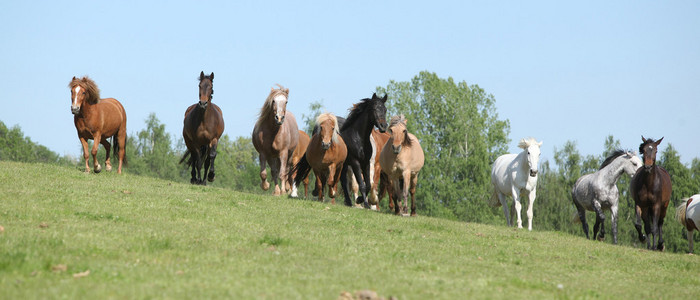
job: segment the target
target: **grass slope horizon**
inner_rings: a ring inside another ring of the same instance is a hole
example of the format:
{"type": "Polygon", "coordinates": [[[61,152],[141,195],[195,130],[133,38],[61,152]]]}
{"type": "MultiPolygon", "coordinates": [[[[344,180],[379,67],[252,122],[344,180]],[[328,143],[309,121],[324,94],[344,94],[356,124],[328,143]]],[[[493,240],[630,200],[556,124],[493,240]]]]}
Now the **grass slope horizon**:
{"type": "Polygon", "coordinates": [[[564,233],[533,231],[425,217],[407,218],[313,201],[244,193],[219,188],[198,186],[112,172],[86,174],[73,168],[51,165],[0,161],[0,249],[0,288],[4,299],[100,297],[119,298],[174,298],[213,297],[270,299],[291,298],[334,299],[343,291],[373,290],[383,297],[395,296],[400,299],[511,298],[545,297],[550,298],[689,298],[698,296],[700,261],[697,256],[656,252],[601,243],[564,233]]]}

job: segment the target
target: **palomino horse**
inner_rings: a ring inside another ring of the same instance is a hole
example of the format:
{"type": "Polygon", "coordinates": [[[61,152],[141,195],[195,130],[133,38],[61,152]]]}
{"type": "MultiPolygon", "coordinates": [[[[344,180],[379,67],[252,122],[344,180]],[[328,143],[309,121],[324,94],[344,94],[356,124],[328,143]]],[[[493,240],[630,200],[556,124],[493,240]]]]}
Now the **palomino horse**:
{"type": "Polygon", "coordinates": [[[352,108],[344,124],[341,126],[340,133],[347,146],[348,152],[341,175],[341,184],[343,188],[345,200],[345,205],[352,206],[352,202],[349,194],[349,190],[350,181],[347,175],[347,170],[352,170],[353,175],[357,179],[361,196],[356,199],[357,203],[363,203],[364,207],[369,208],[368,195],[370,184],[370,168],[371,150],[370,137],[372,129],[375,126],[382,132],[386,131],[387,126],[386,119],[386,110],[385,103],[387,100],[387,96],[380,98],[374,93],[371,98],[363,99],[352,108]]]}
{"type": "Polygon", "coordinates": [[[415,196],[418,173],[424,164],[424,153],[417,138],[412,134],[407,131],[407,121],[403,115],[392,117],[388,131],[391,136],[384,146],[380,154],[380,161],[382,172],[386,173],[390,182],[391,189],[395,193],[393,198],[395,214],[402,214],[398,198],[401,197],[403,205],[403,213],[407,213],[407,204],[409,192],[411,199],[411,216],[416,216],[416,211],[415,196]],[[397,193],[402,190],[400,197],[397,193]]]}
{"type": "Polygon", "coordinates": [[[630,191],[636,206],[636,214],[635,227],[637,231],[640,242],[644,242],[646,239],[648,249],[664,251],[663,234],[662,228],[672,191],[672,186],[670,177],[667,171],[663,168],[655,164],[656,159],[657,147],[663,139],[663,137],[657,141],[650,139],[646,139],[642,136],[643,143],[640,145],[639,150],[643,157],[644,167],[639,169],[631,180],[630,187],[630,191]],[[642,234],[641,229],[641,221],[643,221],[646,235],[642,234]],[[653,235],[651,243],[647,238],[649,234],[653,235]]]}
{"type": "Polygon", "coordinates": [[[595,173],[583,175],[577,180],[572,189],[572,198],[578,212],[578,216],[582,224],[583,230],[587,238],[589,238],[589,230],[585,215],[586,210],[595,212],[596,216],[596,221],[594,227],[594,239],[596,239],[600,227],[600,240],[604,239],[605,232],[604,225],[604,220],[605,216],[603,210],[611,210],[611,222],[613,238],[613,243],[617,245],[617,218],[619,194],[617,183],[618,179],[625,173],[630,176],[634,176],[636,172],[643,164],[641,160],[637,157],[636,153],[620,150],[615,151],[606,158],[599,169],[595,173]]]}
{"type": "Polygon", "coordinates": [[[112,169],[110,158],[110,145],[107,139],[112,137],[114,152],[120,158],[117,173],[121,174],[123,161],[126,164],[125,149],[127,120],[125,110],[121,103],[113,98],[100,99],[100,92],[95,82],[86,76],[79,79],[74,76],[69,84],[72,99],[71,110],[74,116],[74,123],[82,146],[85,163],[85,172],[90,173],[88,149],[88,139],[93,139],[94,143],[91,152],[96,173],[101,172],[101,166],[96,157],[98,151],[99,143],[103,145],[106,151],[105,165],[108,172],[112,169]]]}
{"type": "Polygon", "coordinates": [[[700,194],[696,194],[688,198],[682,199],[681,204],[677,207],[676,212],[676,219],[686,228],[687,232],[687,237],[689,245],[689,254],[693,254],[693,230],[700,230],[700,194]]]}
{"type": "MultiPolygon", "coordinates": [[[[305,153],[310,141],[310,138],[306,132],[299,130],[299,139],[298,144],[293,153],[292,160],[292,164],[295,165],[301,160],[305,153]]],[[[287,188],[292,190],[290,196],[295,198],[298,197],[297,192],[297,186],[294,184],[293,179],[296,174],[292,173],[289,177],[288,184],[287,188]]],[[[304,186],[304,198],[308,197],[308,186],[309,180],[307,175],[303,180],[304,186]]]]}
{"type": "Polygon", "coordinates": [[[323,113],[317,118],[316,123],[320,125],[320,129],[319,133],[313,135],[305,154],[298,164],[297,163],[291,171],[296,173],[295,182],[297,186],[303,179],[307,177],[310,169],[313,169],[316,179],[316,186],[319,201],[323,202],[323,190],[325,185],[328,185],[328,194],[331,199],[331,203],[335,204],[337,185],[343,165],[347,155],[347,147],[339,133],[339,126],[336,117],[330,113],[323,113]]]}
{"type": "Polygon", "coordinates": [[[215,171],[214,162],[217,155],[217,148],[218,142],[224,130],[224,122],[221,109],[216,105],[211,102],[213,93],[213,83],[214,73],[212,72],[209,76],[205,76],[202,70],[199,79],[199,102],[188,107],[185,113],[183,131],[183,135],[187,150],[180,161],[181,163],[189,156],[188,164],[191,168],[191,183],[206,185],[205,177],[208,181],[213,182],[215,178],[215,171]],[[201,171],[203,161],[204,159],[204,175],[201,171]]]}
{"type": "Polygon", "coordinates": [[[532,138],[520,140],[518,146],[524,150],[518,154],[506,154],[498,157],[494,163],[491,175],[491,181],[494,187],[494,192],[489,203],[493,206],[503,206],[504,213],[508,226],[513,226],[509,213],[506,196],[512,196],[517,216],[517,222],[518,228],[522,228],[521,210],[522,206],[520,200],[521,195],[526,194],[529,199],[529,203],[527,211],[528,221],[528,230],[532,231],[533,206],[536,196],[536,189],[538,168],[538,164],[542,142],[538,142],[532,138]]]}
{"type": "Polygon", "coordinates": [[[263,190],[268,190],[270,185],[267,181],[266,163],[270,164],[272,179],[275,185],[274,195],[278,195],[286,193],[286,188],[287,176],[291,175],[287,171],[291,164],[294,151],[297,146],[299,137],[297,122],[292,112],[286,110],[288,100],[289,90],[278,84],[278,89],[272,88],[260,112],[259,116],[252,133],[252,141],[255,148],[259,155],[261,186],[263,190]]]}

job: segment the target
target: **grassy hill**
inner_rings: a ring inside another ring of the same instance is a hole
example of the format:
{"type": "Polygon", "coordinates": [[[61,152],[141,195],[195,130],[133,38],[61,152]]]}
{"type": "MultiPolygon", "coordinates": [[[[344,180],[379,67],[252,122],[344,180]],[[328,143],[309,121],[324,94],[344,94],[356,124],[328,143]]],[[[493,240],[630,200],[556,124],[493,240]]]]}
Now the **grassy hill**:
{"type": "Polygon", "coordinates": [[[683,254],[661,253],[591,241],[581,237],[555,232],[540,232],[422,217],[408,218],[317,202],[242,193],[225,189],[198,186],[116,173],[85,174],[72,168],[50,165],[0,162],[0,261],[0,299],[56,298],[142,298],[335,299],[342,291],[373,290],[386,297],[395,296],[402,299],[529,298],[658,298],[691,299],[700,295],[700,258],[683,254]]]}

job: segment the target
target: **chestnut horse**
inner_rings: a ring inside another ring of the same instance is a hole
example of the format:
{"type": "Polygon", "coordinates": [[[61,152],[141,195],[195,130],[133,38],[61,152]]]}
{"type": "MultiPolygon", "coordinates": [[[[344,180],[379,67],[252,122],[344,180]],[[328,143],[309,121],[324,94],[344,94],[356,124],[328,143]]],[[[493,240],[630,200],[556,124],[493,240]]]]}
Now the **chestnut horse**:
{"type": "Polygon", "coordinates": [[[272,179],[275,185],[274,195],[278,195],[286,193],[286,186],[288,171],[292,161],[293,153],[298,144],[299,134],[296,120],[292,112],[286,110],[288,100],[289,90],[278,84],[278,89],[272,88],[261,110],[252,133],[252,141],[255,148],[259,155],[261,186],[263,190],[268,190],[270,185],[267,181],[266,163],[270,164],[272,179]]]}
{"type": "Polygon", "coordinates": [[[205,177],[210,182],[215,181],[215,169],[214,162],[217,155],[217,148],[218,142],[224,130],[224,122],[221,109],[216,105],[212,103],[214,72],[207,76],[201,71],[199,78],[199,102],[188,107],[185,113],[183,131],[183,135],[187,149],[180,162],[181,163],[189,156],[188,164],[191,168],[191,184],[197,184],[206,185],[205,177]],[[201,169],[204,160],[204,173],[202,174],[201,169]]]}
{"type": "Polygon", "coordinates": [[[311,140],[304,156],[296,166],[291,171],[296,173],[295,180],[297,186],[303,179],[307,177],[310,169],[313,169],[316,179],[316,188],[318,192],[318,200],[323,202],[323,192],[324,186],[328,185],[328,194],[331,199],[331,203],[335,205],[335,199],[337,190],[337,186],[342,170],[343,164],[347,156],[347,148],[345,143],[339,132],[339,127],[337,119],[332,113],[323,113],[317,118],[316,122],[320,127],[320,131],[312,136],[311,140]]]}
{"type": "Polygon", "coordinates": [[[667,171],[663,168],[655,164],[656,160],[657,147],[663,139],[663,137],[657,141],[651,139],[647,139],[642,136],[643,143],[640,145],[639,150],[643,157],[644,168],[639,168],[631,180],[630,187],[630,191],[636,206],[636,216],[635,227],[637,231],[640,242],[644,242],[646,239],[648,249],[664,251],[663,234],[662,228],[672,192],[672,186],[670,177],[667,171]],[[642,234],[640,218],[644,223],[644,227],[646,235],[642,234]],[[653,235],[651,243],[647,237],[649,234],[653,235]]]}
{"type": "Polygon", "coordinates": [[[91,150],[96,174],[101,171],[101,166],[96,157],[98,151],[99,143],[103,145],[106,151],[105,165],[107,171],[111,171],[112,167],[110,160],[110,145],[107,139],[112,137],[114,152],[120,158],[117,173],[121,174],[122,164],[126,162],[125,152],[126,134],[126,126],[127,122],[125,109],[120,102],[113,98],[100,99],[100,92],[95,82],[86,76],[79,79],[74,76],[69,84],[72,99],[71,110],[74,116],[74,122],[83,150],[83,154],[85,161],[85,172],[90,173],[88,149],[88,139],[93,139],[94,143],[91,150]]]}
{"type": "MultiPolygon", "coordinates": [[[[306,132],[299,130],[299,141],[297,147],[293,153],[292,160],[292,164],[295,165],[301,160],[305,153],[310,141],[310,138],[306,132]]],[[[288,184],[287,188],[292,190],[290,196],[295,198],[298,197],[297,192],[297,187],[294,183],[293,180],[296,174],[297,173],[292,173],[289,177],[288,184]]],[[[308,186],[309,180],[307,175],[303,180],[304,186],[304,198],[308,197],[308,186]]]]}
{"type": "Polygon", "coordinates": [[[384,146],[380,154],[380,162],[383,172],[387,175],[390,182],[390,187],[389,191],[394,195],[393,199],[395,212],[398,215],[402,213],[400,204],[397,198],[401,197],[403,205],[403,213],[407,213],[407,204],[409,192],[411,197],[411,216],[416,216],[416,211],[415,196],[417,181],[417,176],[424,164],[424,153],[417,138],[412,134],[407,131],[407,121],[403,115],[392,117],[390,123],[388,131],[391,137],[384,146]],[[401,194],[397,193],[401,190],[401,194]]]}

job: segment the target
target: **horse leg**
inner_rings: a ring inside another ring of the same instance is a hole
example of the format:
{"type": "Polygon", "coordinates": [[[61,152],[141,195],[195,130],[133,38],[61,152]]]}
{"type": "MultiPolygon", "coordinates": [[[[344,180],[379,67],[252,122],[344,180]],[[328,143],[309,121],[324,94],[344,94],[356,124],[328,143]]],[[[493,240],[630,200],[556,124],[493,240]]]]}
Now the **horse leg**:
{"type": "Polygon", "coordinates": [[[196,171],[197,179],[196,177],[197,184],[202,185],[206,185],[206,182],[207,181],[203,180],[202,171],[203,164],[205,163],[206,149],[200,149],[199,153],[198,154],[196,163],[197,167],[196,171]]]}
{"type": "Polygon", "coordinates": [[[292,154],[288,154],[284,151],[283,150],[280,154],[279,163],[280,161],[279,167],[279,171],[278,175],[280,182],[280,194],[286,194],[287,188],[286,190],[286,185],[288,181],[289,176],[287,167],[289,163],[288,159],[291,155],[292,154]]]}
{"type": "Polygon", "coordinates": [[[352,202],[350,198],[349,191],[349,182],[350,178],[348,178],[347,174],[347,170],[349,170],[349,162],[346,160],[342,168],[340,181],[344,196],[344,204],[347,206],[352,206],[352,202]]]}
{"type": "Polygon", "coordinates": [[[519,196],[521,195],[517,189],[518,188],[513,187],[512,190],[512,194],[514,201],[515,208],[517,217],[517,228],[523,228],[522,225],[521,211],[522,207],[519,196]]]}
{"type": "MultiPolygon", "coordinates": [[[[280,178],[280,174],[281,162],[279,157],[274,159],[270,162],[272,181],[274,184],[274,190],[273,195],[278,196],[281,194],[280,187],[278,182],[280,178]]],[[[284,184],[283,181],[282,184],[284,184]]]]}
{"type": "Polygon", "coordinates": [[[646,234],[645,236],[642,232],[642,223],[641,216],[642,212],[640,207],[637,205],[635,205],[635,220],[634,224],[635,228],[638,233],[638,237],[639,241],[643,243],[646,239],[646,234]]]}
{"type": "Polygon", "coordinates": [[[99,145],[101,142],[101,133],[97,132],[99,133],[94,134],[93,139],[94,141],[91,153],[95,170],[95,173],[100,173],[102,169],[102,168],[98,161],[97,156],[96,156],[98,151],[99,145]]]}
{"type": "Polygon", "coordinates": [[[417,174],[416,174],[411,177],[410,190],[409,190],[411,198],[411,216],[416,216],[416,210],[415,197],[417,181],[417,174]]]}
{"type": "MultiPolygon", "coordinates": [[[[534,203],[536,196],[536,190],[534,187],[529,193],[529,200],[527,212],[528,220],[528,230],[532,232],[532,227],[534,203]]],[[[520,216],[519,212],[517,216],[520,216]]]]}
{"type": "Polygon", "coordinates": [[[687,237],[689,244],[689,254],[692,254],[694,252],[693,247],[693,230],[687,230],[687,237]]]}
{"type": "Polygon", "coordinates": [[[585,215],[585,209],[578,202],[574,194],[572,192],[572,197],[574,201],[573,201],[576,207],[578,216],[581,222],[583,230],[588,240],[589,238],[590,240],[589,233],[589,229],[585,215]]]}
{"type": "Polygon", "coordinates": [[[646,240],[647,244],[647,249],[651,249],[651,245],[650,243],[651,241],[653,245],[654,239],[651,224],[653,221],[648,218],[650,218],[649,214],[649,210],[648,208],[644,208],[643,210],[642,208],[642,218],[644,225],[644,229],[647,236],[646,240]]]}
{"type": "Polygon", "coordinates": [[[204,165],[204,171],[202,172],[201,183],[202,185],[206,185],[206,179],[208,176],[209,171],[211,166],[211,159],[209,155],[210,149],[207,145],[206,148],[203,152],[203,157],[202,157],[204,165]]]}
{"type": "Polygon", "coordinates": [[[88,144],[87,140],[85,138],[81,137],[79,137],[83,148],[83,154],[85,162],[85,171],[86,173],[90,173],[89,161],[88,144]]]}
{"type": "Polygon", "coordinates": [[[512,222],[510,217],[509,206],[507,202],[507,200],[506,195],[502,193],[497,191],[497,195],[501,204],[508,227],[512,226],[512,222]]]}
{"type": "Polygon", "coordinates": [[[266,162],[266,161],[265,157],[261,154],[259,156],[260,172],[261,184],[261,188],[265,191],[269,190],[270,185],[267,181],[266,162]]]}
{"type": "MultiPolygon", "coordinates": [[[[110,171],[112,170],[112,166],[110,160],[111,145],[110,144],[108,140],[109,139],[102,139],[100,143],[103,145],[106,151],[105,166],[106,171],[110,171]]],[[[116,137],[112,137],[113,139],[116,137]]]]}
{"type": "Polygon", "coordinates": [[[303,181],[304,187],[304,191],[305,197],[303,198],[308,198],[308,192],[309,180],[307,175],[306,179],[305,177],[303,181]]]}
{"type": "Polygon", "coordinates": [[[372,207],[369,203],[369,198],[368,196],[370,191],[371,183],[370,169],[370,165],[371,164],[367,163],[363,165],[362,166],[362,184],[358,179],[359,188],[363,198],[363,204],[365,208],[369,209],[372,207]]]}
{"type": "Polygon", "coordinates": [[[392,184],[392,191],[394,204],[395,214],[397,215],[401,215],[401,211],[402,211],[400,196],[399,191],[401,191],[400,181],[401,180],[397,178],[391,180],[392,184]]]}
{"type": "Polygon", "coordinates": [[[593,205],[593,209],[595,213],[596,217],[596,221],[594,227],[594,240],[599,238],[598,237],[598,232],[599,228],[601,229],[600,234],[600,241],[604,240],[604,219],[605,217],[600,204],[597,200],[594,200],[593,205]]]}
{"type": "Polygon", "coordinates": [[[217,151],[218,141],[215,137],[210,143],[209,158],[211,162],[210,163],[210,168],[207,174],[207,180],[212,183],[215,179],[215,160],[217,155],[217,151]]]}
{"type": "Polygon", "coordinates": [[[617,227],[618,213],[618,209],[617,205],[613,205],[612,207],[611,205],[611,223],[613,238],[613,244],[617,244],[617,234],[618,230],[617,227]]]}
{"type": "Polygon", "coordinates": [[[328,184],[329,190],[328,192],[331,199],[331,203],[335,205],[335,201],[337,188],[338,177],[340,176],[340,172],[342,171],[342,164],[339,166],[331,165],[329,168],[329,175],[328,184]]]}
{"type": "Polygon", "coordinates": [[[116,136],[112,138],[116,138],[117,139],[118,153],[118,157],[119,161],[117,173],[121,175],[122,169],[122,165],[125,160],[126,142],[126,122],[124,122],[116,136]]]}
{"type": "Polygon", "coordinates": [[[664,245],[663,232],[663,227],[665,216],[661,216],[660,207],[658,207],[655,212],[655,217],[657,224],[658,241],[657,245],[657,249],[660,251],[664,251],[665,247],[664,245]]]}

